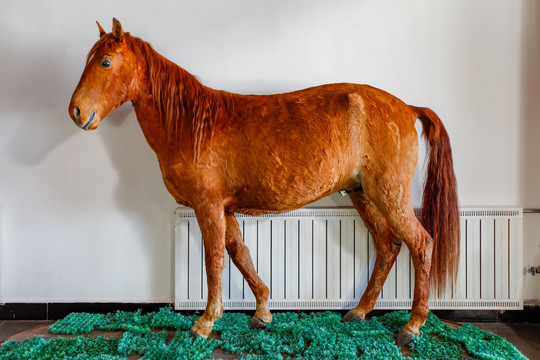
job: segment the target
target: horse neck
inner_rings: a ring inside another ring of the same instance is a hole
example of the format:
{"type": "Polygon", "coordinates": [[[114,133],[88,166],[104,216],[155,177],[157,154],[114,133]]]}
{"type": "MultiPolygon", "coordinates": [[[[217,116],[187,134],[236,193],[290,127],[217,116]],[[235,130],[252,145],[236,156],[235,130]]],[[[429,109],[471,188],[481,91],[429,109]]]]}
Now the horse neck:
{"type": "Polygon", "coordinates": [[[174,152],[185,156],[190,153],[196,161],[211,139],[213,134],[217,115],[226,105],[226,93],[214,90],[204,86],[190,73],[160,55],[147,44],[141,41],[142,53],[137,55],[146,59],[145,85],[139,87],[143,89],[134,103],[139,123],[150,145],[159,156],[161,152],[174,152]]]}

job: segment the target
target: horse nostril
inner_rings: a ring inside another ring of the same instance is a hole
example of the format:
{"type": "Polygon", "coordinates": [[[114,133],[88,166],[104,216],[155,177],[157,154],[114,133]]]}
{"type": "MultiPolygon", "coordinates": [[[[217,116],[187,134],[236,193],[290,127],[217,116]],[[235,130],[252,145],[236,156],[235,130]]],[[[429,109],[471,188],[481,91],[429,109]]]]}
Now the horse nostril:
{"type": "Polygon", "coordinates": [[[82,129],[87,130],[89,130],[88,129],[94,120],[96,115],[96,113],[94,110],[90,115],[87,121],[81,127],[82,129]]]}
{"type": "Polygon", "coordinates": [[[75,107],[74,110],[74,115],[77,121],[78,119],[79,121],[80,115],[81,113],[79,108],[77,107],[75,107]]]}

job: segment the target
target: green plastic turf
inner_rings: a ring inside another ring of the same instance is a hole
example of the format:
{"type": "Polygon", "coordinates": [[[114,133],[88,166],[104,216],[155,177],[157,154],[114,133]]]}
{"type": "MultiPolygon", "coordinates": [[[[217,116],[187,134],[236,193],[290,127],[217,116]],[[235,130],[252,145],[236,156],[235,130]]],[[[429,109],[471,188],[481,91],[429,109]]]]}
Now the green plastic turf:
{"type": "MultiPolygon", "coordinates": [[[[367,321],[342,323],[340,314],[331,312],[305,313],[275,313],[273,322],[264,330],[251,330],[248,325],[250,316],[239,313],[227,313],[215,323],[214,331],[220,334],[221,340],[193,338],[188,331],[198,316],[185,316],[166,306],[157,312],[142,315],[141,311],[106,314],[73,313],[49,327],[51,333],[78,336],[48,339],[39,336],[23,341],[7,341],[0,348],[0,360],[41,359],[84,360],[113,360],[126,359],[127,355],[138,354],[143,360],[194,359],[212,359],[210,354],[218,346],[227,352],[237,354],[244,360],[268,360],[288,358],[303,359],[405,359],[395,343],[394,336],[408,320],[409,312],[397,311],[367,321]],[[93,330],[124,331],[122,338],[83,336],[93,330]],[[166,330],[176,330],[175,336],[168,343],[166,330]]],[[[420,334],[413,342],[409,359],[527,359],[515,347],[502,338],[469,325],[454,328],[441,321],[431,312],[420,334]]]]}

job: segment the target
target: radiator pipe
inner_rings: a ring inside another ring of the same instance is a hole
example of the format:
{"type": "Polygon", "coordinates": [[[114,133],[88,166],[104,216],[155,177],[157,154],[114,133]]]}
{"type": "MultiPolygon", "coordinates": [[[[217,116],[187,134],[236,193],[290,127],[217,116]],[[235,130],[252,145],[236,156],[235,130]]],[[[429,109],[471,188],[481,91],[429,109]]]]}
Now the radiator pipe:
{"type": "MultiPolygon", "coordinates": [[[[528,272],[532,274],[532,276],[536,276],[535,275],[540,273],[540,267],[535,267],[531,266],[528,270],[528,272]]],[[[540,213],[540,208],[529,208],[525,209],[524,207],[523,212],[524,213],[540,213]]]]}

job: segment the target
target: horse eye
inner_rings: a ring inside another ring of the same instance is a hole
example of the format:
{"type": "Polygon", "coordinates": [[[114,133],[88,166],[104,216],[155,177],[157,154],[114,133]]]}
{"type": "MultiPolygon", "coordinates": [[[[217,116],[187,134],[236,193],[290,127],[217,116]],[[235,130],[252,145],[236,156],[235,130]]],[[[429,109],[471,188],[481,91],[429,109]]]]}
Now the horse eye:
{"type": "Polygon", "coordinates": [[[101,67],[106,69],[110,67],[112,64],[112,63],[109,59],[106,59],[102,60],[102,61],[100,65],[101,67]]]}

